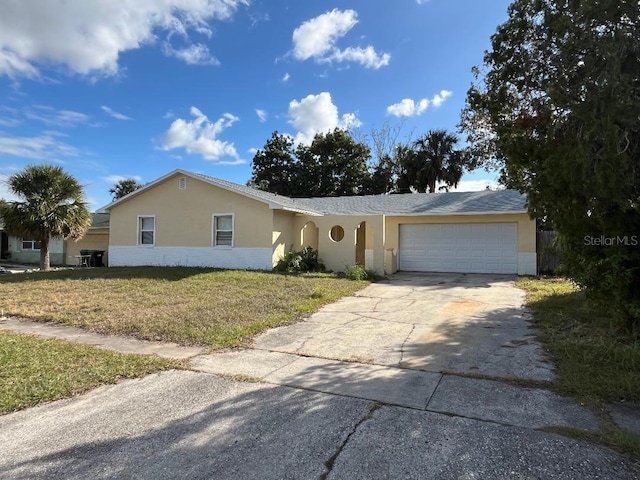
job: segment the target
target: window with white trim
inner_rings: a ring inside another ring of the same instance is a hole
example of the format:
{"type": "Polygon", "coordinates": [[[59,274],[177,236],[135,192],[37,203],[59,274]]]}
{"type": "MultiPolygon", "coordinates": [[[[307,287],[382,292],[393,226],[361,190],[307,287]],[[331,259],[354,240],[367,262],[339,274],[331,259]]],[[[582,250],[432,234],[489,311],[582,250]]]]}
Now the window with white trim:
{"type": "Polygon", "coordinates": [[[213,246],[233,246],[233,237],[234,219],[233,214],[213,214],[213,246]]]}
{"type": "Polygon", "coordinates": [[[22,241],[22,250],[40,250],[41,247],[40,242],[32,239],[23,238],[22,241]]]}
{"type": "Polygon", "coordinates": [[[155,245],[155,216],[138,216],[138,245],[155,245]]]}

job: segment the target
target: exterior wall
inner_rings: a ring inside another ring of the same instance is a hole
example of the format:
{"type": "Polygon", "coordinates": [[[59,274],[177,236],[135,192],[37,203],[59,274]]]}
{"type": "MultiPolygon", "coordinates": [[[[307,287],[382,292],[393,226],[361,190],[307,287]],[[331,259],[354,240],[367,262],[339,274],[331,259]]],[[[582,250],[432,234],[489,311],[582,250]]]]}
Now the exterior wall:
{"type": "Polygon", "coordinates": [[[365,259],[367,256],[366,250],[370,250],[368,254],[369,262],[365,260],[366,266],[380,273],[384,272],[384,238],[385,234],[384,217],[375,215],[368,216],[364,215],[345,216],[331,215],[319,217],[313,216],[301,215],[295,217],[294,228],[295,244],[294,248],[299,249],[303,248],[301,230],[307,222],[312,221],[318,228],[318,250],[320,258],[329,270],[341,272],[346,268],[354,265],[356,261],[356,232],[358,225],[362,222],[367,222],[365,259]],[[344,230],[344,238],[338,242],[334,242],[329,236],[331,228],[336,225],[341,226],[344,230]]]}
{"type": "Polygon", "coordinates": [[[221,249],[209,247],[175,247],[171,246],[147,248],[139,248],[135,246],[109,246],[110,266],[174,266],[207,267],[238,269],[270,270],[272,266],[272,248],[245,248],[221,249]]]}
{"type": "Polygon", "coordinates": [[[95,229],[90,229],[80,240],[76,241],[71,240],[66,242],[65,263],[68,265],[74,266],[77,264],[77,260],[76,256],[80,255],[80,250],[101,250],[106,252],[103,258],[104,265],[108,265],[109,233],[109,228],[97,228],[95,229]]]}
{"type": "Polygon", "coordinates": [[[178,173],[166,180],[122,203],[111,208],[110,223],[109,257],[110,265],[191,265],[230,268],[270,268],[273,260],[273,212],[268,205],[212,185],[191,177],[187,177],[187,189],[179,190],[179,178],[183,176],[178,173]],[[233,246],[212,246],[212,214],[234,214],[233,246]],[[138,215],[155,215],[155,245],[137,245],[138,215]],[[250,260],[260,258],[253,265],[250,260]],[[268,249],[268,262],[265,254],[268,249]]]}
{"type": "MultiPolygon", "coordinates": [[[[39,264],[40,260],[40,250],[22,250],[22,239],[18,237],[9,236],[8,240],[10,257],[8,260],[12,262],[32,264],[39,264]]],[[[64,243],[62,239],[56,238],[51,239],[49,244],[50,252],[50,263],[53,265],[64,265],[64,243]]]]}
{"type": "Polygon", "coordinates": [[[516,222],[518,230],[518,275],[536,275],[536,223],[526,214],[455,215],[439,216],[386,216],[386,238],[385,271],[392,274],[398,270],[397,254],[399,246],[399,224],[405,224],[484,223],[516,222]]]}
{"type": "Polygon", "coordinates": [[[278,210],[273,210],[273,230],[272,234],[273,242],[272,244],[273,254],[272,262],[274,266],[287,253],[292,250],[295,243],[294,238],[294,231],[293,227],[294,221],[294,213],[278,210]]]}

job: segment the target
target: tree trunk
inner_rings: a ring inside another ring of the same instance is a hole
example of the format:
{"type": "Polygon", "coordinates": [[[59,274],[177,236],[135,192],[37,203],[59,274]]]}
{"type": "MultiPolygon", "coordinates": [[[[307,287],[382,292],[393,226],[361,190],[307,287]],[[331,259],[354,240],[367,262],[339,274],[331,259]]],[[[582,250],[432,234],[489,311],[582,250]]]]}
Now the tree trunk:
{"type": "Polygon", "coordinates": [[[434,178],[433,180],[429,180],[428,185],[428,193],[435,193],[436,181],[434,178]]]}
{"type": "Polygon", "coordinates": [[[44,271],[50,271],[50,259],[49,242],[49,238],[44,239],[46,240],[41,241],[40,250],[40,269],[44,271]]]}

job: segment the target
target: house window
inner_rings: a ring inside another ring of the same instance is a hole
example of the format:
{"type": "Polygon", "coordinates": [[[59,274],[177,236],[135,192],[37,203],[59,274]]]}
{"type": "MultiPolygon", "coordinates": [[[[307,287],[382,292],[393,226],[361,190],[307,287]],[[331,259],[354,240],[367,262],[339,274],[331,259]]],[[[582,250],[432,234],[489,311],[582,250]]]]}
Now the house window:
{"type": "Polygon", "coordinates": [[[138,216],[138,245],[155,245],[155,216],[138,216]]]}
{"type": "Polygon", "coordinates": [[[232,214],[214,214],[213,219],[213,246],[233,246],[233,236],[234,218],[232,214]]]}
{"type": "Polygon", "coordinates": [[[329,235],[330,239],[334,242],[340,242],[344,237],[344,231],[343,227],[339,225],[334,225],[330,230],[329,235]]]}
{"type": "Polygon", "coordinates": [[[35,240],[22,238],[22,250],[40,250],[41,246],[39,242],[35,240]]]}

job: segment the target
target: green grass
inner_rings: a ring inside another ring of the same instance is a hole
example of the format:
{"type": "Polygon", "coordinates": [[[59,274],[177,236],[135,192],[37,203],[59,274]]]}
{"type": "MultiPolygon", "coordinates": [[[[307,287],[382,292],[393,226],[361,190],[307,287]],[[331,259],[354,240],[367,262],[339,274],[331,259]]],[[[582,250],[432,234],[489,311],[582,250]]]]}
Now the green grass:
{"type": "Polygon", "coordinates": [[[617,449],[629,455],[636,460],[640,460],[640,436],[623,432],[616,427],[606,413],[605,404],[616,401],[640,402],[640,341],[628,334],[623,325],[606,306],[589,302],[581,291],[571,282],[559,279],[547,279],[541,280],[528,278],[518,280],[518,286],[526,290],[528,307],[532,310],[541,341],[549,353],[556,367],[557,380],[553,384],[560,393],[572,396],[589,406],[600,419],[601,431],[594,433],[583,432],[573,429],[566,429],[557,433],[569,434],[574,437],[594,441],[617,449]]]}
{"type": "Polygon", "coordinates": [[[252,271],[230,271],[181,267],[165,268],[156,267],[122,268],[106,268],[20,274],[0,277],[0,287],[3,293],[0,303],[0,314],[17,316],[50,321],[86,328],[100,333],[127,335],[149,340],[161,340],[220,348],[240,345],[253,335],[268,328],[287,323],[364,287],[368,282],[354,282],[328,274],[313,274],[291,275],[252,271]]]}
{"type": "Polygon", "coordinates": [[[0,414],[12,412],[46,402],[78,394],[100,385],[114,383],[123,378],[133,378],[168,369],[183,367],[181,363],[152,356],[145,356],[117,353],[58,340],[40,339],[33,336],[0,331],[0,414]]]}

